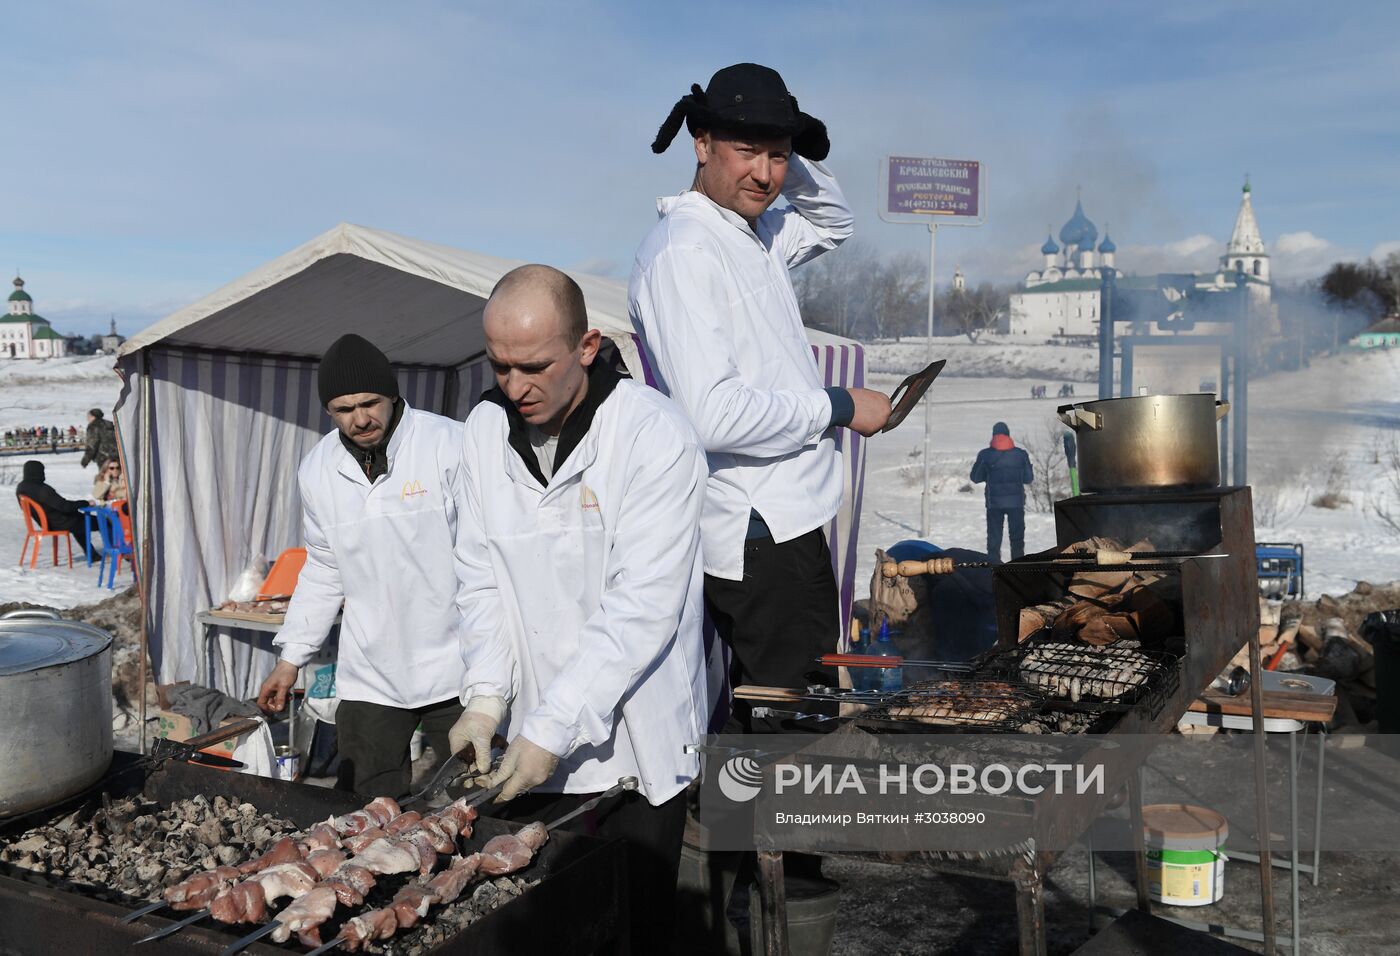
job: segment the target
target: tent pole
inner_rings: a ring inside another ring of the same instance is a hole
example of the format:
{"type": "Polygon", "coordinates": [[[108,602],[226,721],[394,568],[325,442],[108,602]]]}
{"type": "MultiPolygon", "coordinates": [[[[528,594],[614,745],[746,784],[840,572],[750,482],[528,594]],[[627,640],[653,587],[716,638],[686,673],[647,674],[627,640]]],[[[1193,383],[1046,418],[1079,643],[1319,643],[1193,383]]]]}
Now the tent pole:
{"type": "Polygon", "coordinates": [[[146,755],[147,690],[149,650],[149,585],[152,483],[151,471],[152,463],[150,425],[152,390],[149,351],[142,350],[141,404],[140,408],[141,426],[141,465],[139,499],[141,558],[138,567],[138,585],[141,607],[140,642],[140,688],[139,721],[140,753],[146,755]]]}

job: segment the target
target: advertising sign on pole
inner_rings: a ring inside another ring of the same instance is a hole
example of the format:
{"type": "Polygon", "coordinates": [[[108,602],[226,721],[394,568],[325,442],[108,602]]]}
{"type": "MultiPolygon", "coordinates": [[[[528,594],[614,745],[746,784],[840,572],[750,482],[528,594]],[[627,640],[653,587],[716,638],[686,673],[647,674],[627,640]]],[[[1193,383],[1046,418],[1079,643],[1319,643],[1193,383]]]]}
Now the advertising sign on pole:
{"type": "Polygon", "coordinates": [[[937,219],[950,224],[954,220],[973,220],[980,224],[982,216],[982,166],[978,161],[893,156],[886,158],[882,178],[882,218],[891,222],[929,222],[937,219]]]}
{"type": "MultiPolygon", "coordinates": [[[[893,223],[918,223],[927,225],[930,235],[926,364],[933,362],[936,244],[937,225],[981,225],[985,220],[985,173],[979,161],[926,157],[886,156],[881,164],[878,203],[882,220],[893,223]]],[[[927,539],[931,531],[931,507],[930,490],[932,420],[931,407],[925,399],[924,411],[925,423],[923,446],[923,489],[921,497],[921,537],[927,539]]]]}

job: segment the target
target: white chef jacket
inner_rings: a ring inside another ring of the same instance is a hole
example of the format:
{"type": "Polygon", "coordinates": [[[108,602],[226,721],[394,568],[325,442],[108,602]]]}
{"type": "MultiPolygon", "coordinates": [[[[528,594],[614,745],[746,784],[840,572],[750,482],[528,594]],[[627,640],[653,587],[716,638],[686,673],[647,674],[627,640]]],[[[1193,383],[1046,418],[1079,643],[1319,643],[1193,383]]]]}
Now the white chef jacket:
{"type": "Polygon", "coordinates": [[[843,489],[840,460],[831,429],[832,409],[803,327],[789,269],[836,247],[852,233],[852,214],[833,176],[820,164],[792,156],[782,193],[790,205],[762,213],[754,231],[742,217],[693,190],[658,200],[659,222],[644,239],[636,255],[629,287],[629,315],[662,391],[674,398],[698,430],[708,456],[709,480],[702,524],[706,572],[722,578],[742,580],[743,550],[751,510],[759,512],[777,543],[792,539],[823,525],[839,510],[843,489]]]}
{"type": "Polygon", "coordinates": [[[467,418],[464,440],[465,517],[456,554],[465,627],[462,649],[467,677],[461,699],[498,694],[510,702],[507,737],[522,736],[562,757],[558,770],[539,791],[589,794],[609,788],[622,776],[637,775],[643,795],[656,806],[680,791],[698,772],[698,757],[683,751],[705,734],[707,698],[702,636],[703,580],[698,524],[707,470],[695,432],[669,400],[644,385],[622,379],[598,408],[587,432],[543,486],[509,442],[508,416],[501,406],[485,400],[467,418]]]}
{"type": "Polygon", "coordinates": [[[408,708],[439,702],[456,696],[464,678],[459,646],[462,621],[456,603],[457,582],[451,557],[459,520],[461,422],[413,409],[406,405],[388,444],[388,471],[371,483],[336,431],[327,434],[306,457],[298,472],[307,556],[283,624],[274,641],[283,659],[302,667],[322,645],[344,601],[336,677],[337,698],[408,708]]]}

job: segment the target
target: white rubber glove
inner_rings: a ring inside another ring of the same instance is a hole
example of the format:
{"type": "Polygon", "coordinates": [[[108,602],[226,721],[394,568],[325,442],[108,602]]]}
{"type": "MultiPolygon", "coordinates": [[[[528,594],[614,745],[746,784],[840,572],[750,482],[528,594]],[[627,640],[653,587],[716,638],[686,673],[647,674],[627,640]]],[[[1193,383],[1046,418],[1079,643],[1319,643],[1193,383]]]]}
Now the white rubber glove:
{"type": "Polygon", "coordinates": [[[501,793],[496,799],[495,803],[503,803],[547,781],[554,773],[560,760],[558,756],[522,736],[517,736],[509,745],[499,769],[487,781],[492,786],[505,783],[501,793]]]}
{"type": "Polygon", "coordinates": [[[463,713],[449,731],[448,738],[453,754],[460,754],[470,746],[474,751],[473,766],[479,774],[489,773],[491,766],[492,739],[506,711],[506,702],[502,696],[472,697],[467,704],[463,713]]]}

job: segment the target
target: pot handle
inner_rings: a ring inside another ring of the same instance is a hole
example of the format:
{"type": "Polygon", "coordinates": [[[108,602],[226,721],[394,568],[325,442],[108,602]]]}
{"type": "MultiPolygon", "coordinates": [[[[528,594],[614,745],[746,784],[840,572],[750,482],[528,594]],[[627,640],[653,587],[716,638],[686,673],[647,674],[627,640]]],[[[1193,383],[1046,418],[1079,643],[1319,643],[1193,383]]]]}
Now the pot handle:
{"type": "Polygon", "coordinates": [[[8,612],[0,616],[0,620],[7,620],[33,618],[52,620],[61,620],[60,614],[50,609],[21,609],[8,612]]]}
{"type": "Polygon", "coordinates": [[[1077,430],[1081,427],[1086,427],[1092,430],[1101,430],[1103,426],[1102,415],[1088,410],[1080,406],[1071,406],[1058,410],[1058,417],[1066,425],[1073,429],[1077,430]]]}
{"type": "Polygon", "coordinates": [[[1231,406],[1229,402],[1223,401],[1217,401],[1215,411],[1216,422],[1218,422],[1226,416],[1230,410],[1231,406]]]}

